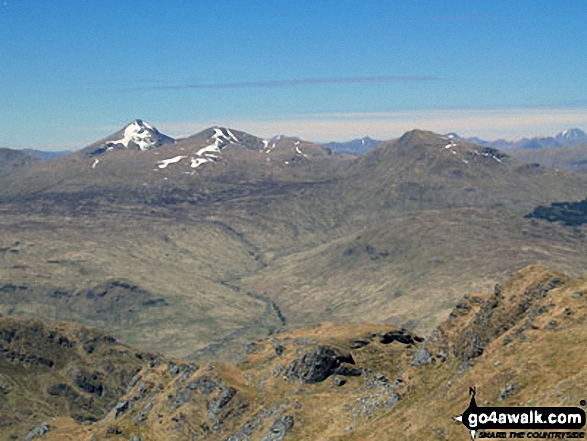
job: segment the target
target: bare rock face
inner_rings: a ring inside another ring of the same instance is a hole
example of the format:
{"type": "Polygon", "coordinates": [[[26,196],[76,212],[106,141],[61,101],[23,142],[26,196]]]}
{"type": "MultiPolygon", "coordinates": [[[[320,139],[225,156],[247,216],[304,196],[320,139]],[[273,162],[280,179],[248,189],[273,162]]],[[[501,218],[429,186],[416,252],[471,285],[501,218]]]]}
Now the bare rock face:
{"type": "Polygon", "coordinates": [[[289,379],[297,379],[302,383],[316,383],[324,381],[333,374],[339,374],[343,375],[349,369],[340,369],[342,363],[355,364],[353,357],[349,354],[329,346],[318,345],[312,350],[304,354],[301,358],[294,360],[287,370],[285,377],[289,379]]]}
{"type": "Polygon", "coordinates": [[[276,419],[271,426],[269,433],[264,437],[262,441],[282,441],[292,428],[294,424],[294,419],[292,416],[284,415],[276,419]]]}
{"type": "Polygon", "coordinates": [[[47,433],[50,431],[50,427],[47,423],[43,423],[38,426],[34,428],[31,432],[29,432],[25,438],[25,441],[32,441],[33,439],[42,437],[47,433]]]}

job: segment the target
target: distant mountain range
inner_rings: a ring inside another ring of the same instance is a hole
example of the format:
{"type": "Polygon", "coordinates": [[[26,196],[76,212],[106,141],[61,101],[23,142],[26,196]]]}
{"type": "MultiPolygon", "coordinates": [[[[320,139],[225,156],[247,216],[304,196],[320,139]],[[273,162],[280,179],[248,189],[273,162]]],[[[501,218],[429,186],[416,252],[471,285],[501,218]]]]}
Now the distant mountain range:
{"type": "MultiPolygon", "coordinates": [[[[94,147],[94,154],[99,154],[106,150],[125,149],[149,150],[170,143],[176,143],[176,139],[161,133],[154,127],[144,121],[137,119],[110,136],[86,147],[85,151],[90,147],[94,147]]],[[[514,141],[510,141],[502,139],[494,140],[486,140],[479,137],[463,137],[454,132],[447,133],[446,136],[451,137],[456,141],[461,141],[506,150],[534,150],[565,147],[572,147],[587,145],[587,133],[577,128],[571,128],[560,131],[555,136],[543,137],[524,138],[514,141]]],[[[341,156],[346,155],[359,156],[377,147],[382,141],[366,137],[340,142],[330,142],[317,144],[331,151],[333,155],[341,156]]],[[[33,149],[21,149],[24,153],[41,160],[50,160],[70,154],[72,150],[54,151],[48,151],[33,149]]],[[[265,141],[273,143],[285,138],[295,141],[301,141],[300,138],[290,136],[276,135],[265,141]]]]}
{"type": "Polygon", "coordinates": [[[556,147],[537,149],[526,149],[512,150],[510,153],[519,160],[525,162],[534,163],[553,168],[567,170],[584,173],[587,173],[587,145],[580,145],[569,147],[556,147]]]}
{"type": "Polygon", "coordinates": [[[480,145],[493,147],[506,150],[523,150],[540,149],[558,147],[571,147],[579,145],[587,144],[587,133],[576,127],[571,129],[567,129],[557,133],[554,137],[541,137],[525,138],[515,141],[509,141],[502,139],[491,141],[484,140],[478,137],[465,138],[460,136],[455,132],[446,134],[458,141],[464,141],[474,143],[480,145]]]}
{"type": "Polygon", "coordinates": [[[369,137],[364,137],[360,139],[355,139],[350,141],[344,142],[330,142],[322,145],[322,146],[331,150],[333,154],[340,155],[351,155],[358,156],[363,154],[368,151],[373,149],[379,145],[382,141],[375,140],[369,137]]]}
{"type": "MultiPolygon", "coordinates": [[[[491,141],[476,137],[464,137],[452,132],[445,135],[451,137],[456,141],[462,141],[503,150],[522,150],[541,149],[557,147],[572,147],[580,145],[587,145],[587,133],[580,129],[576,128],[571,128],[559,132],[553,137],[542,137],[524,138],[514,141],[509,141],[501,139],[491,141]]],[[[334,155],[349,155],[358,156],[376,147],[382,142],[368,137],[362,138],[344,142],[330,142],[321,145],[331,150],[334,155]]]]}
{"type": "Polygon", "coordinates": [[[51,160],[63,156],[67,155],[74,152],[70,150],[54,151],[48,151],[33,149],[21,149],[25,154],[29,155],[41,160],[51,160]]]}

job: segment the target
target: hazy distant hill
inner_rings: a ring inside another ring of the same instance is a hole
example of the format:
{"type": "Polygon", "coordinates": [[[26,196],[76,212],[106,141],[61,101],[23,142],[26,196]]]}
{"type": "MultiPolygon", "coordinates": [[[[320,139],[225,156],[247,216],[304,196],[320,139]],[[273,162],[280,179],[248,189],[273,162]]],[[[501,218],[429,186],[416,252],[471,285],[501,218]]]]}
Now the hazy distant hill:
{"type": "Polygon", "coordinates": [[[16,150],[7,148],[0,148],[0,172],[10,172],[20,168],[27,164],[34,162],[36,158],[20,150],[16,150]]]}
{"type": "Polygon", "coordinates": [[[515,141],[507,141],[502,139],[494,141],[489,141],[476,137],[468,138],[464,138],[453,132],[446,135],[452,137],[457,140],[470,142],[481,145],[494,147],[499,149],[514,150],[527,150],[546,149],[556,147],[570,147],[580,145],[587,145],[587,133],[579,129],[575,128],[573,129],[567,129],[557,133],[554,137],[541,137],[525,138],[515,141]]]}
{"type": "Polygon", "coordinates": [[[51,160],[61,156],[63,156],[73,153],[69,150],[57,151],[48,151],[32,149],[23,149],[22,151],[25,153],[41,160],[51,160]]]}
{"type": "Polygon", "coordinates": [[[331,150],[333,154],[340,155],[352,155],[357,156],[361,155],[374,148],[382,142],[375,140],[368,137],[364,137],[360,139],[356,139],[346,142],[333,142],[322,144],[322,146],[331,150]]]}
{"type": "MultiPolygon", "coordinates": [[[[491,141],[476,137],[462,137],[453,132],[446,134],[447,137],[455,138],[455,140],[505,150],[527,150],[546,149],[554,147],[569,147],[581,145],[587,145],[587,134],[580,129],[567,129],[557,133],[554,137],[542,137],[524,138],[514,141],[509,141],[501,139],[491,141]]],[[[346,142],[333,142],[322,144],[325,147],[331,149],[334,154],[341,155],[347,154],[357,156],[361,155],[377,147],[381,142],[367,137],[346,142]]]]}

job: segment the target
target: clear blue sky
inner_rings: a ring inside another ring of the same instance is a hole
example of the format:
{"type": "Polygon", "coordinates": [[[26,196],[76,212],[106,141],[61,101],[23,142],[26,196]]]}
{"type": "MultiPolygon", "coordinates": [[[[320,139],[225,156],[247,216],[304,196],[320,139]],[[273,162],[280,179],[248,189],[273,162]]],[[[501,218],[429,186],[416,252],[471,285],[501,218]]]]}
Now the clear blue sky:
{"type": "Polygon", "coordinates": [[[391,138],[414,127],[436,130],[451,130],[493,138],[554,131],[576,125],[587,130],[587,4],[586,0],[544,1],[363,1],[193,0],[189,1],[63,0],[0,0],[0,146],[47,148],[78,148],[111,132],[134,118],[143,118],[171,135],[187,135],[212,124],[227,125],[263,136],[285,133],[320,141],[366,135],[391,138]]]}

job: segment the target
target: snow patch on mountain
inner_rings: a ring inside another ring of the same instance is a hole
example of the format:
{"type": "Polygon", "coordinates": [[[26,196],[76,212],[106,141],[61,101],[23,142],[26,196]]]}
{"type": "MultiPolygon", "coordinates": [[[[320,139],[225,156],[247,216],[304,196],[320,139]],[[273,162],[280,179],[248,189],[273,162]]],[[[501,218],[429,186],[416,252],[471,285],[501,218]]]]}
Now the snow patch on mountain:
{"type": "Polygon", "coordinates": [[[226,128],[227,132],[232,139],[234,139],[234,141],[239,142],[239,141],[236,137],[230,130],[230,129],[226,128]]]}
{"type": "Polygon", "coordinates": [[[199,150],[196,154],[199,156],[200,156],[207,153],[220,153],[221,151],[217,144],[213,144],[199,150]]]}
{"type": "MultiPolygon", "coordinates": [[[[208,139],[211,144],[197,150],[193,156],[185,155],[181,155],[168,159],[162,160],[157,162],[159,170],[166,168],[171,164],[175,164],[180,163],[184,159],[189,157],[190,168],[195,169],[203,165],[203,164],[216,162],[222,158],[222,150],[230,144],[239,144],[240,142],[233,132],[229,129],[218,127],[212,127],[213,133],[208,139]]],[[[193,172],[183,172],[189,174],[193,174],[193,172]]]]}
{"type": "Polygon", "coordinates": [[[262,141],[264,148],[260,151],[268,154],[276,147],[276,142],[272,142],[271,140],[265,140],[267,139],[263,140],[262,141]]]}
{"type": "Polygon", "coordinates": [[[169,159],[158,161],[159,167],[161,169],[162,169],[166,168],[169,164],[176,163],[187,157],[188,156],[177,156],[169,159]]]}
{"type": "Polygon", "coordinates": [[[230,129],[218,127],[213,127],[214,133],[211,137],[213,143],[205,147],[200,149],[196,152],[196,156],[191,158],[191,168],[197,168],[203,164],[215,162],[220,159],[221,159],[222,151],[228,144],[236,144],[240,142],[236,136],[230,131],[230,129]]]}
{"type": "Polygon", "coordinates": [[[210,162],[209,159],[205,158],[191,158],[191,168],[196,168],[203,164],[207,162],[210,162]]]}

